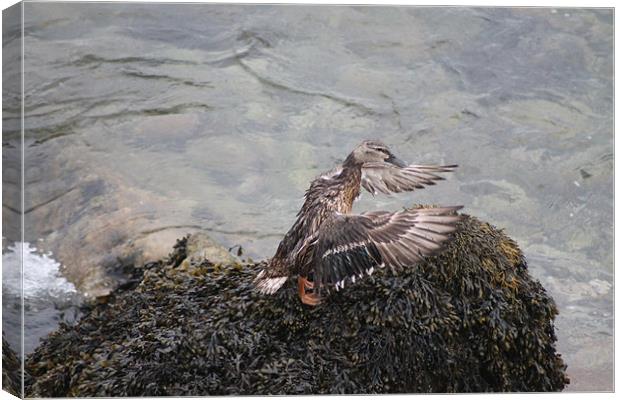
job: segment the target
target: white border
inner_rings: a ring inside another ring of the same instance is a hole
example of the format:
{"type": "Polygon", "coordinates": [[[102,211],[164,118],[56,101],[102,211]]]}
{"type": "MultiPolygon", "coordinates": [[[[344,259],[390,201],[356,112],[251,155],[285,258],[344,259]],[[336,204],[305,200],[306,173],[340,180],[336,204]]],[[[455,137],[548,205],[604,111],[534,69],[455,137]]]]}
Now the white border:
{"type": "MultiPolygon", "coordinates": [[[[386,5],[451,6],[512,7],[547,7],[614,8],[615,2],[607,0],[595,0],[587,1],[564,0],[542,1],[523,0],[519,1],[509,0],[500,1],[482,0],[467,1],[463,0],[450,0],[446,1],[432,0],[419,1],[353,0],[315,0],[311,2],[300,0],[289,0],[285,2],[270,2],[262,0],[232,0],[225,2],[208,0],[204,1],[145,0],[135,0],[136,3],[208,3],[231,4],[289,4],[344,5],[386,5]]],[[[432,396],[433,399],[452,399],[456,396],[466,396],[470,398],[489,397],[504,399],[523,399],[541,396],[561,396],[565,398],[582,398],[585,394],[590,399],[599,399],[616,398],[615,393],[561,392],[563,393],[535,394],[495,394],[487,395],[483,394],[461,395],[398,395],[397,398],[424,398],[432,396]]],[[[620,241],[615,233],[619,220],[615,210],[617,205],[615,189],[618,183],[618,177],[615,173],[615,156],[618,152],[618,142],[614,140],[614,266],[618,264],[616,249],[620,241]]],[[[615,332],[618,305],[614,291],[614,367],[618,364],[618,355],[615,351],[618,343],[618,338],[615,332]]],[[[615,66],[617,62],[615,19],[615,9],[614,12],[614,83],[618,80],[615,66]]],[[[0,6],[3,10],[19,2],[13,0],[0,0],[0,6]]],[[[614,86],[614,139],[618,122],[615,116],[619,114],[615,100],[615,84],[614,86]]],[[[0,400],[16,398],[6,392],[0,390],[0,400]]],[[[618,275],[614,272],[614,290],[618,285],[618,275]]],[[[236,399],[250,399],[263,398],[260,396],[244,397],[236,397],[236,399]]],[[[389,398],[396,396],[394,395],[373,396],[373,398],[389,398]]],[[[618,371],[614,368],[614,390],[618,371]]],[[[300,399],[311,398],[308,396],[297,396],[289,398],[300,399]]],[[[109,0],[105,2],[125,2],[122,0],[109,0]]],[[[328,396],[312,396],[312,398],[325,398],[328,396]]],[[[65,3],[84,1],[66,0],[65,3]]],[[[353,396],[338,396],[338,398],[347,398],[353,396]]],[[[278,398],[288,398],[288,396],[278,396],[278,398]]],[[[168,397],[174,399],[184,399],[177,397],[168,397]]],[[[138,399],[149,399],[147,396],[138,399]]],[[[22,91],[23,89],[23,73],[22,75],[22,91]]],[[[3,86],[0,81],[0,91],[3,86]]],[[[22,22],[23,20],[23,7],[22,9],[22,22]]],[[[22,202],[23,200],[23,187],[22,189],[22,202]]],[[[35,2],[30,0],[24,2],[35,2]]]]}

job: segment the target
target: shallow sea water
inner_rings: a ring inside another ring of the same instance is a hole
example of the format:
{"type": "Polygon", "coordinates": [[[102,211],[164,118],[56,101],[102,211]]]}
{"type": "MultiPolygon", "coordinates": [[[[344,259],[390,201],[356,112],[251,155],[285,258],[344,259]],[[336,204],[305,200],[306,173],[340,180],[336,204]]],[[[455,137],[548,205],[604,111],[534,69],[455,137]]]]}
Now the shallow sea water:
{"type": "MultiPolygon", "coordinates": [[[[376,138],[387,142],[399,157],[414,163],[458,163],[460,168],[440,185],[418,192],[386,197],[363,195],[355,209],[394,209],[414,203],[463,204],[466,212],[502,228],[520,244],[530,264],[530,271],[554,297],[561,311],[557,321],[558,348],[567,363],[572,382],[568,390],[612,390],[613,346],[613,147],[612,11],[603,9],[271,6],[25,3],[26,241],[54,254],[66,278],[84,294],[95,294],[113,285],[117,266],[163,256],[183,233],[205,229],[226,247],[242,245],[244,256],[259,259],[271,256],[284,233],[292,223],[310,179],[340,162],[361,139],[376,138]]],[[[3,158],[9,163],[19,132],[14,128],[20,108],[4,102],[3,158]]],[[[4,47],[14,48],[20,41],[5,34],[4,47]]],[[[11,205],[4,203],[5,219],[11,215],[11,205]]],[[[14,181],[3,179],[8,191],[14,181]]]]}

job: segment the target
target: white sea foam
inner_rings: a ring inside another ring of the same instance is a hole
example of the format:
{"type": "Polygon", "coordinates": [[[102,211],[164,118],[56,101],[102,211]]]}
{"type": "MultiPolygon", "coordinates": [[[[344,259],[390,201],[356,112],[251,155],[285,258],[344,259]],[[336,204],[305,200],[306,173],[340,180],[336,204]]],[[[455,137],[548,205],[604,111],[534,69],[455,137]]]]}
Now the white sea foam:
{"type": "Polygon", "coordinates": [[[61,264],[52,258],[51,254],[43,254],[30,244],[17,242],[7,247],[2,256],[2,297],[3,327],[6,338],[11,347],[17,350],[21,349],[23,338],[23,349],[26,354],[33,351],[39,343],[39,340],[58,327],[60,321],[71,323],[79,317],[80,296],[73,284],[68,281],[60,274],[61,264]],[[24,300],[22,304],[21,297],[22,278],[20,258],[23,250],[23,278],[24,300]]]}
{"type": "Polygon", "coordinates": [[[76,289],[74,285],[65,279],[60,273],[61,264],[52,258],[50,254],[42,254],[33,246],[27,242],[17,242],[8,247],[2,256],[3,290],[12,295],[19,296],[21,288],[21,276],[20,253],[23,248],[23,287],[25,301],[50,297],[55,298],[62,298],[68,295],[72,295],[76,293],[76,289]]]}

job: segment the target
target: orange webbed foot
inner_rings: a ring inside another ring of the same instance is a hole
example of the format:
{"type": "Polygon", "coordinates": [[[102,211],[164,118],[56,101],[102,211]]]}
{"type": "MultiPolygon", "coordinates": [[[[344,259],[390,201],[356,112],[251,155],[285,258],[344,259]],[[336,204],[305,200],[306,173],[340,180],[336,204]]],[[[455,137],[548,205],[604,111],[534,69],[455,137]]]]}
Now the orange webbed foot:
{"type": "Polygon", "coordinates": [[[321,297],[314,293],[306,293],[306,289],[313,289],[314,285],[312,281],[310,281],[305,278],[300,276],[298,279],[298,289],[300,298],[303,304],[314,306],[318,305],[321,301],[321,297]]]}
{"type": "Polygon", "coordinates": [[[300,298],[303,304],[309,305],[311,306],[315,306],[321,303],[322,299],[321,301],[321,297],[315,294],[305,294],[301,296],[300,297],[300,298]]]}
{"type": "Polygon", "coordinates": [[[305,289],[313,289],[314,287],[314,283],[311,281],[305,278],[302,278],[304,282],[305,289]]]}

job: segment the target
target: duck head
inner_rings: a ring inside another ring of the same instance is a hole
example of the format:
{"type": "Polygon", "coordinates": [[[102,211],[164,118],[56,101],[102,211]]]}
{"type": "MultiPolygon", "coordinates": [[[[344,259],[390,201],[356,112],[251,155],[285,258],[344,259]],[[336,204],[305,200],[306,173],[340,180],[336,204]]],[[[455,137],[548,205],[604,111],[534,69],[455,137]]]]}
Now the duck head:
{"type": "Polygon", "coordinates": [[[377,140],[366,140],[357,146],[350,154],[345,161],[345,164],[362,165],[365,163],[374,162],[387,162],[402,168],[408,166],[405,162],[396,157],[385,144],[377,140]]]}

